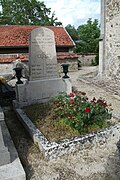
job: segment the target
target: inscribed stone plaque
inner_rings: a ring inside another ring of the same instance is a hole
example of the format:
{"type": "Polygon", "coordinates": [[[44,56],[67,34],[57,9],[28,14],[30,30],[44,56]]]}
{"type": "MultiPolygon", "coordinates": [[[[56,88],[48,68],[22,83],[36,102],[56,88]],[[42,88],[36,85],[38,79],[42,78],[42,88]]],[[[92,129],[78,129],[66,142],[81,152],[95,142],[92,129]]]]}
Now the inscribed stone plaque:
{"type": "Polygon", "coordinates": [[[30,37],[30,46],[29,51],[30,75],[30,80],[34,80],[47,79],[56,78],[58,77],[57,62],[56,53],[54,36],[54,32],[47,28],[41,27],[42,28],[37,28],[32,31],[30,37]]]}

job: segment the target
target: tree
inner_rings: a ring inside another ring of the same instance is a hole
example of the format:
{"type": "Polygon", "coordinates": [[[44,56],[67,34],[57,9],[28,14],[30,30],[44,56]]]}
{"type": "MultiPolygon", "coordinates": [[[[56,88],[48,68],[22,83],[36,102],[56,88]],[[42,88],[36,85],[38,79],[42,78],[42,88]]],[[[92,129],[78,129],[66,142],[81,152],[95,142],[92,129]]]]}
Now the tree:
{"type": "Polygon", "coordinates": [[[57,21],[57,19],[54,12],[51,14],[51,9],[46,7],[47,6],[43,3],[45,2],[34,0],[0,0],[0,5],[2,6],[2,10],[0,13],[0,24],[5,25],[5,24],[12,25],[36,25],[47,26],[58,25],[62,25],[62,23],[57,21]]]}
{"type": "Polygon", "coordinates": [[[79,40],[76,44],[76,52],[91,53],[97,53],[99,48],[98,49],[99,44],[99,40],[100,30],[98,26],[98,21],[96,18],[93,22],[91,19],[92,18],[88,19],[87,24],[81,25],[79,26],[77,30],[78,32],[79,40]]]}
{"type": "Polygon", "coordinates": [[[65,28],[73,40],[74,41],[78,40],[78,33],[77,29],[73,26],[69,24],[65,27],[65,28]]]}

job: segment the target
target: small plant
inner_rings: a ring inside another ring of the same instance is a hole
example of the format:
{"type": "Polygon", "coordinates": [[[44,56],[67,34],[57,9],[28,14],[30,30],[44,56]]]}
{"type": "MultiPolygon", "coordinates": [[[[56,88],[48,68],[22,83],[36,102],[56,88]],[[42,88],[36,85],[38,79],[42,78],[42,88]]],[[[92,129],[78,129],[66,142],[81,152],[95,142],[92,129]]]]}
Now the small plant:
{"type": "Polygon", "coordinates": [[[82,132],[89,132],[91,128],[92,129],[102,128],[108,126],[108,122],[105,120],[110,119],[111,119],[112,115],[109,111],[109,107],[104,99],[101,98],[97,99],[94,97],[90,102],[88,99],[85,93],[84,92],[76,91],[74,93],[70,93],[70,95],[64,94],[62,94],[56,97],[51,101],[54,112],[57,119],[59,118],[59,120],[65,124],[69,125],[72,128],[76,130],[81,133],[82,132]]]}

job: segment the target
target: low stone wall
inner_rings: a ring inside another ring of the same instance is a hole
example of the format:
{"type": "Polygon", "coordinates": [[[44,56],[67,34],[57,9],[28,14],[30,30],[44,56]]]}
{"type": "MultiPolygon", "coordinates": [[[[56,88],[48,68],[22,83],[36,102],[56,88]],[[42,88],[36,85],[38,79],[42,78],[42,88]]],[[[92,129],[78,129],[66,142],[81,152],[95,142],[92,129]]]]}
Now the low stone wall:
{"type": "MultiPolygon", "coordinates": [[[[3,55],[1,53],[0,58],[0,74],[1,72],[0,76],[2,74],[13,74],[13,69],[17,63],[21,61],[21,64],[22,62],[24,67],[23,74],[26,76],[28,76],[29,72],[28,71],[29,67],[28,69],[28,54],[24,54],[6,55],[7,54],[3,55]],[[16,62],[15,60],[16,58],[16,62]]],[[[57,58],[58,66],[58,70],[60,74],[62,71],[62,69],[61,64],[65,64],[63,63],[69,64],[69,72],[73,72],[78,71],[78,61],[80,60],[81,67],[82,66],[90,66],[93,64],[91,63],[95,61],[96,54],[78,54],[77,53],[76,58],[71,57],[71,58],[72,59],[63,57],[60,60],[59,53],[58,56],[58,60],[57,58]]],[[[65,53],[62,55],[65,56],[65,53]]],[[[70,54],[73,55],[75,56],[75,54],[70,54]]],[[[66,57],[68,54],[67,52],[67,54],[66,57]]]]}
{"type": "MultiPolygon", "coordinates": [[[[27,80],[29,76],[28,55],[29,54],[21,54],[21,55],[16,54],[12,55],[14,54],[9,55],[5,54],[6,55],[1,54],[0,57],[0,76],[4,76],[8,79],[12,78],[15,74],[14,70],[13,69],[16,65],[21,63],[21,66],[23,67],[22,74],[23,72],[23,77],[27,78],[27,80]]],[[[58,71],[60,75],[62,71],[63,73],[63,70],[61,66],[61,64],[67,63],[68,65],[69,63],[69,72],[76,71],[78,70],[78,61],[77,57],[72,59],[67,58],[69,59],[59,59],[57,60],[58,64],[58,71]]]]}
{"type": "Polygon", "coordinates": [[[58,70],[60,73],[63,72],[63,68],[60,66],[65,63],[65,64],[69,64],[69,70],[68,68],[69,72],[73,72],[78,71],[78,60],[76,59],[71,60],[73,59],[66,59],[64,60],[57,60],[58,64],[58,70]]]}
{"type": "Polygon", "coordinates": [[[114,125],[116,126],[111,126],[110,128],[106,128],[103,130],[95,133],[91,133],[86,135],[69,139],[62,140],[58,142],[52,142],[48,141],[45,137],[35,126],[27,116],[25,112],[21,109],[16,109],[17,116],[18,116],[20,120],[28,131],[32,138],[34,142],[34,143],[38,144],[40,151],[42,151],[42,152],[44,156],[47,160],[59,157],[60,156],[67,154],[70,154],[74,152],[80,151],[84,149],[90,149],[96,147],[98,147],[107,143],[112,140],[112,141],[117,142],[119,141],[120,128],[120,124],[114,125]]]}
{"type": "Polygon", "coordinates": [[[81,66],[91,66],[95,61],[96,54],[77,54],[78,56],[78,61],[80,61],[81,62],[81,66]]]}
{"type": "Polygon", "coordinates": [[[7,74],[13,74],[13,63],[0,63],[0,76],[7,74]]]}
{"type": "MultiPolygon", "coordinates": [[[[19,61],[13,61],[15,62],[5,63],[0,63],[0,76],[2,76],[8,80],[8,81],[12,79],[15,75],[15,71],[12,69],[14,69],[16,64],[19,63],[19,61]]],[[[22,71],[23,77],[28,78],[29,74],[28,66],[28,62],[20,62],[21,63],[23,68],[24,68],[22,71]]]]}
{"type": "MultiPolygon", "coordinates": [[[[16,66],[14,65],[18,62],[14,62],[9,63],[0,63],[0,76],[3,76],[7,79],[11,79],[15,74],[14,70],[12,69],[16,66]]],[[[58,70],[60,77],[61,75],[61,74],[63,71],[63,69],[61,65],[65,63],[69,64],[69,72],[79,71],[78,70],[78,64],[77,60],[75,61],[67,60],[61,63],[62,62],[58,61],[58,70]]],[[[29,74],[28,62],[21,62],[24,69],[22,71],[23,77],[27,78],[28,80],[29,74]]]]}

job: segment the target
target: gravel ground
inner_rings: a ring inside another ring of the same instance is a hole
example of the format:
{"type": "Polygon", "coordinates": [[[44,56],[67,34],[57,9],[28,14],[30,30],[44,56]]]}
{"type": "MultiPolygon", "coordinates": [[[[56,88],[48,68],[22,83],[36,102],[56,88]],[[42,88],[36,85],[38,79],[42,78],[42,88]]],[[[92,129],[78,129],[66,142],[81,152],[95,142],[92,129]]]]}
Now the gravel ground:
{"type": "MultiPolygon", "coordinates": [[[[12,104],[4,103],[3,107],[5,114],[5,119],[17,150],[27,176],[27,180],[120,180],[120,163],[117,150],[116,143],[113,138],[108,144],[97,147],[90,150],[86,150],[69,155],[64,156],[55,160],[45,161],[41,153],[38,149],[33,143],[29,136],[22,125],[21,125],[14,112],[11,105],[12,104]]],[[[98,84],[99,87],[95,85],[92,81],[86,82],[86,78],[90,77],[96,74],[97,70],[96,67],[84,67],[76,73],[68,73],[72,80],[72,84],[82,91],[86,92],[89,98],[96,97],[103,97],[111,103],[112,103],[112,108],[114,109],[114,113],[119,114],[120,102],[120,96],[106,89],[98,84]]],[[[113,86],[114,88],[114,83],[113,86]]]]}

